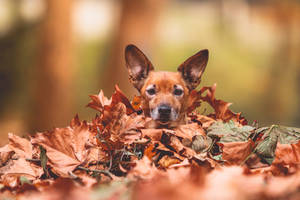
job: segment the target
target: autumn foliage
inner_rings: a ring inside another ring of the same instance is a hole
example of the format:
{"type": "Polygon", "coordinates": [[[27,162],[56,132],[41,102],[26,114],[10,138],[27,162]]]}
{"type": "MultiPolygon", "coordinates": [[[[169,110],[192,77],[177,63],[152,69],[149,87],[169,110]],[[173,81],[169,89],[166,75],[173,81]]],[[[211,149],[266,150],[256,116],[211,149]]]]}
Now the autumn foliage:
{"type": "Polygon", "coordinates": [[[136,97],[130,102],[117,86],[115,92],[109,100],[102,91],[97,95],[91,95],[88,106],[98,111],[97,116],[90,122],[80,120],[78,116],[72,119],[70,126],[36,134],[29,138],[22,138],[9,133],[9,143],[0,149],[1,198],[14,199],[114,199],[233,199],[300,199],[300,129],[275,125],[268,127],[258,127],[257,122],[250,126],[241,114],[232,112],[229,108],[230,103],[215,98],[216,84],[211,87],[204,87],[198,91],[192,91],[190,95],[190,105],[186,123],[173,129],[155,129],[145,128],[149,119],[144,116],[140,106],[140,98],[136,97]],[[214,112],[207,115],[198,114],[196,109],[203,101],[212,106],[214,112]]]}

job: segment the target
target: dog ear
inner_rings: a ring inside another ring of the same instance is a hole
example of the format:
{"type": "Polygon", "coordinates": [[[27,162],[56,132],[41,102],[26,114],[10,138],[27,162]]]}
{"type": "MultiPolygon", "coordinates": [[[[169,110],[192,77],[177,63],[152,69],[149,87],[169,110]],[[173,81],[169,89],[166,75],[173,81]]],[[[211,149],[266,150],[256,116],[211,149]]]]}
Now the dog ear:
{"type": "Polygon", "coordinates": [[[202,50],[197,53],[189,58],[183,63],[178,67],[178,70],[181,74],[186,83],[188,88],[191,90],[195,89],[200,83],[201,79],[201,77],[206,67],[208,61],[209,53],[207,49],[203,49],[205,50],[202,50]]]}
{"type": "Polygon", "coordinates": [[[134,87],[140,90],[144,84],[144,82],[148,75],[150,71],[155,69],[151,63],[141,50],[139,50],[135,45],[129,44],[125,49],[125,56],[126,64],[129,74],[129,78],[132,83],[133,83],[134,87]]]}

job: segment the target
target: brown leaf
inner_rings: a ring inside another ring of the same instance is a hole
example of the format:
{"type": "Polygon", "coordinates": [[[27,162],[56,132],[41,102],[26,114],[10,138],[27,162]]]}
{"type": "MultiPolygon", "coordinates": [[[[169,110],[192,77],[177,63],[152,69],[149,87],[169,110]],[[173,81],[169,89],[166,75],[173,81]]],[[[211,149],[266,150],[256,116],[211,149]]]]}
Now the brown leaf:
{"type": "Polygon", "coordinates": [[[108,154],[104,151],[98,146],[94,146],[90,148],[85,163],[87,163],[86,165],[92,164],[96,164],[97,162],[101,162],[105,163],[106,162],[110,159],[108,154]]]}
{"type": "Polygon", "coordinates": [[[129,114],[133,113],[135,111],[130,102],[116,84],[115,88],[115,92],[112,96],[110,100],[104,96],[102,89],[98,95],[90,95],[91,100],[92,99],[87,106],[92,108],[102,113],[103,113],[105,109],[107,111],[109,112],[115,105],[119,103],[123,103],[126,107],[126,113],[129,114]]]}
{"type": "Polygon", "coordinates": [[[121,102],[126,106],[126,113],[129,114],[133,113],[135,111],[130,102],[128,99],[119,88],[116,84],[115,86],[115,90],[116,90],[112,97],[112,104],[115,104],[121,102]]]}
{"type": "Polygon", "coordinates": [[[184,159],[183,161],[177,164],[172,164],[174,165],[169,166],[169,168],[174,168],[185,167],[189,167],[191,165],[188,160],[189,159],[184,159]]]}
{"type": "Polygon", "coordinates": [[[230,120],[236,121],[237,122],[243,125],[245,125],[247,124],[247,120],[243,117],[242,118],[241,113],[235,113],[230,110],[229,107],[232,104],[221,100],[217,100],[215,97],[216,84],[215,84],[211,87],[204,87],[199,91],[199,95],[202,95],[206,90],[206,96],[201,96],[200,99],[208,103],[214,108],[215,112],[208,116],[211,117],[212,117],[216,119],[220,119],[226,122],[227,122],[230,120]]]}
{"type": "Polygon", "coordinates": [[[158,164],[163,168],[167,168],[171,166],[171,165],[178,164],[182,161],[177,158],[172,156],[164,155],[166,156],[164,156],[159,160],[158,164]]]}
{"type": "Polygon", "coordinates": [[[145,148],[144,152],[144,156],[147,156],[149,160],[153,160],[152,159],[156,154],[155,150],[155,146],[151,143],[145,148]]]}
{"type": "Polygon", "coordinates": [[[6,162],[13,156],[14,152],[9,146],[10,145],[6,145],[0,148],[0,167],[4,165],[5,165],[6,162]]]}
{"type": "Polygon", "coordinates": [[[176,136],[171,135],[169,139],[170,141],[169,145],[178,153],[183,151],[185,148],[183,144],[181,142],[176,136]]]}
{"type": "Polygon", "coordinates": [[[193,124],[186,124],[178,126],[175,130],[174,136],[175,135],[179,137],[189,139],[191,142],[193,138],[193,137],[197,135],[201,135],[206,136],[206,134],[202,127],[196,123],[191,123],[193,124]]]}
{"type": "Polygon", "coordinates": [[[300,141],[297,142],[299,143],[293,144],[282,144],[278,143],[277,146],[275,153],[275,159],[272,164],[292,165],[300,165],[300,141]]]}
{"type": "Polygon", "coordinates": [[[33,147],[29,140],[25,139],[11,133],[10,132],[8,136],[9,140],[9,148],[13,150],[18,156],[18,157],[23,158],[32,158],[33,152],[33,147]]]}
{"type": "MultiPolygon", "coordinates": [[[[2,181],[4,181],[13,177],[17,178],[21,176],[25,176],[26,177],[30,180],[34,180],[40,177],[43,173],[43,169],[39,166],[30,161],[26,161],[25,158],[20,158],[18,159],[9,161],[4,167],[0,168],[0,174],[3,174],[2,178],[1,176],[2,181]]],[[[11,183],[8,183],[10,187],[11,185],[12,187],[11,183]]]]}
{"type": "Polygon", "coordinates": [[[156,141],[160,141],[163,133],[163,129],[141,129],[142,135],[144,137],[150,138],[151,140],[156,141]]]}
{"type": "Polygon", "coordinates": [[[131,103],[133,108],[137,111],[143,109],[141,107],[142,101],[142,97],[140,96],[134,96],[134,97],[131,103]]]}
{"type": "Polygon", "coordinates": [[[39,133],[32,139],[32,143],[34,144],[43,146],[46,150],[46,154],[48,158],[49,164],[53,167],[53,171],[64,177],[69,177],[68,173],[73,171],[78,165],[83,164],[88,160],[88,155],[89,155],[92,144],[95,144],[95,137],[93,133],[89,131],[88,125],[84,122],[79,125],[75,123],[72,124],[73,127],[61,128],[57,128],[50,132],[39,133]]]}
{"type": "Polygon", "coordinates": [[[192,90],[189,95],[187,99],[187,108],[186,112],[189,113],[191,112],[201,105],[201,94],[199,94],[199,92],[195,90],[192,90]]]}
{"type": "Polygon", "coordinates": [[[7,159],[4,164],[6,164],[0,168],[0,174],[2,174],[1,180],[6,186],[11,187],[15,187],[19,184],[18,179],[20,176],[25,176],[30,180],[34,180],[40,177],[43,173],[43,169],[35,163],[27,160],[33,158],[34,150],[32,145],[29,140],[20,137],[10,133],[9,136],[9,145],[4,148],[2,148],[2,152],[5,156],[5,151],[7,154],[11,154],[13,151],[16,155],[15,159],[7,161],[11,157],[1,158],[3,159],[7,159]]]}
{"type": "Polygon", "coordinates": [[[144,117],[141,115],[136,115],[135,113],[129,116],[127,115],[123,115],[123,116],[120,120],[119,118],[120,123],[120,127],[118,131],[115,131],[116,134],[118,134],[119,138],[120,141],[125,143],[126,144],[130,144],[137,140],[141,138],[141,132],[138,130],[141,129],[144,125],[144,117]]]}
{"type": "Polygon", "coordinates": [[[104,106],[106,106],[110,105],[112,100],[107,98],[108,97],[105,97],[103,92],[102,89],[98,95],[90,95],[91,100],[87,106],[92,108],[100,112],[103,112],[104,106]]]}
{"type": "Polygon", "coordinates": [[[216,120],[210,117],[203,115],[193,115],[191,118],[195,121],[197,121],[201,123],[202,127],[202,128],[206,129],[212,125],[216,120]]]}
{"type": "Polygon", "coordinates": [[[239,142],[221,143],[224,145],[222,149],[223,153],[222,154],[222,159],[226,161],[227,164],[232,165],[239,165],[243,163],[246,159],[252,152],[254,147],[254,142],[251,140],[246,141],[248,142],[239,142]]]}

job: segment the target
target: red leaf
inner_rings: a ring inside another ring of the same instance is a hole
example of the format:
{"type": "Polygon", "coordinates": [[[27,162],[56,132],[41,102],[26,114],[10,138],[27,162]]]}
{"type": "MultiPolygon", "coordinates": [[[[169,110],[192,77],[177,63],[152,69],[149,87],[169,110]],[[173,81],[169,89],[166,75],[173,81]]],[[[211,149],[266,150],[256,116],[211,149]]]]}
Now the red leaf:
{"type": "Polygon", "coordinates": [[[235,113],[230,110],[229,107],[232,104],[221,100],[217,100],[215,97],[216,84],[215,84],[211,87],[204,87],[199,91],[199,95],[202,95],[206,90],[206,96],[201,96],[200,99],[208,103],[212,106],[215,111],[215,112],[208,116],[215,118],[216,119],[220,119],[226,122],[227,122],[230,120],[236,121],[237,122],[243,125],[245,125],[247,124],[247,120],[243,117],[242,118],[241,113],[235,113]]]}

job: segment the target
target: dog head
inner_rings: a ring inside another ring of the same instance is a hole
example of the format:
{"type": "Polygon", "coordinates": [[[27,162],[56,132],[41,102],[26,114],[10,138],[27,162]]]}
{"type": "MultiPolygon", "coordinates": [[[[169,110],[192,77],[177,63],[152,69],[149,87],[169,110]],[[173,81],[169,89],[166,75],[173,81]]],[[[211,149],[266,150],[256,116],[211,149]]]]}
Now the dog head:
{"type": "Polygon", "coordinates": [[[143,52],[133,45],[128,45],[125,50],[126,65],[129,73],[129,79],[134,86],[140,93],[142,97],[142,107],[145,113],[145,115],[151,117],[156,122],[161,125],[167,125],[173,122],[179,121],[185,113],[187,99],[191,90],[195,89],[199,84],[203,73],[206,67],[208,59],[208,50],[202,50],[189,58],[179,66],[177,72],[155,71],[152,64],[144,54],[143,52]]]}

